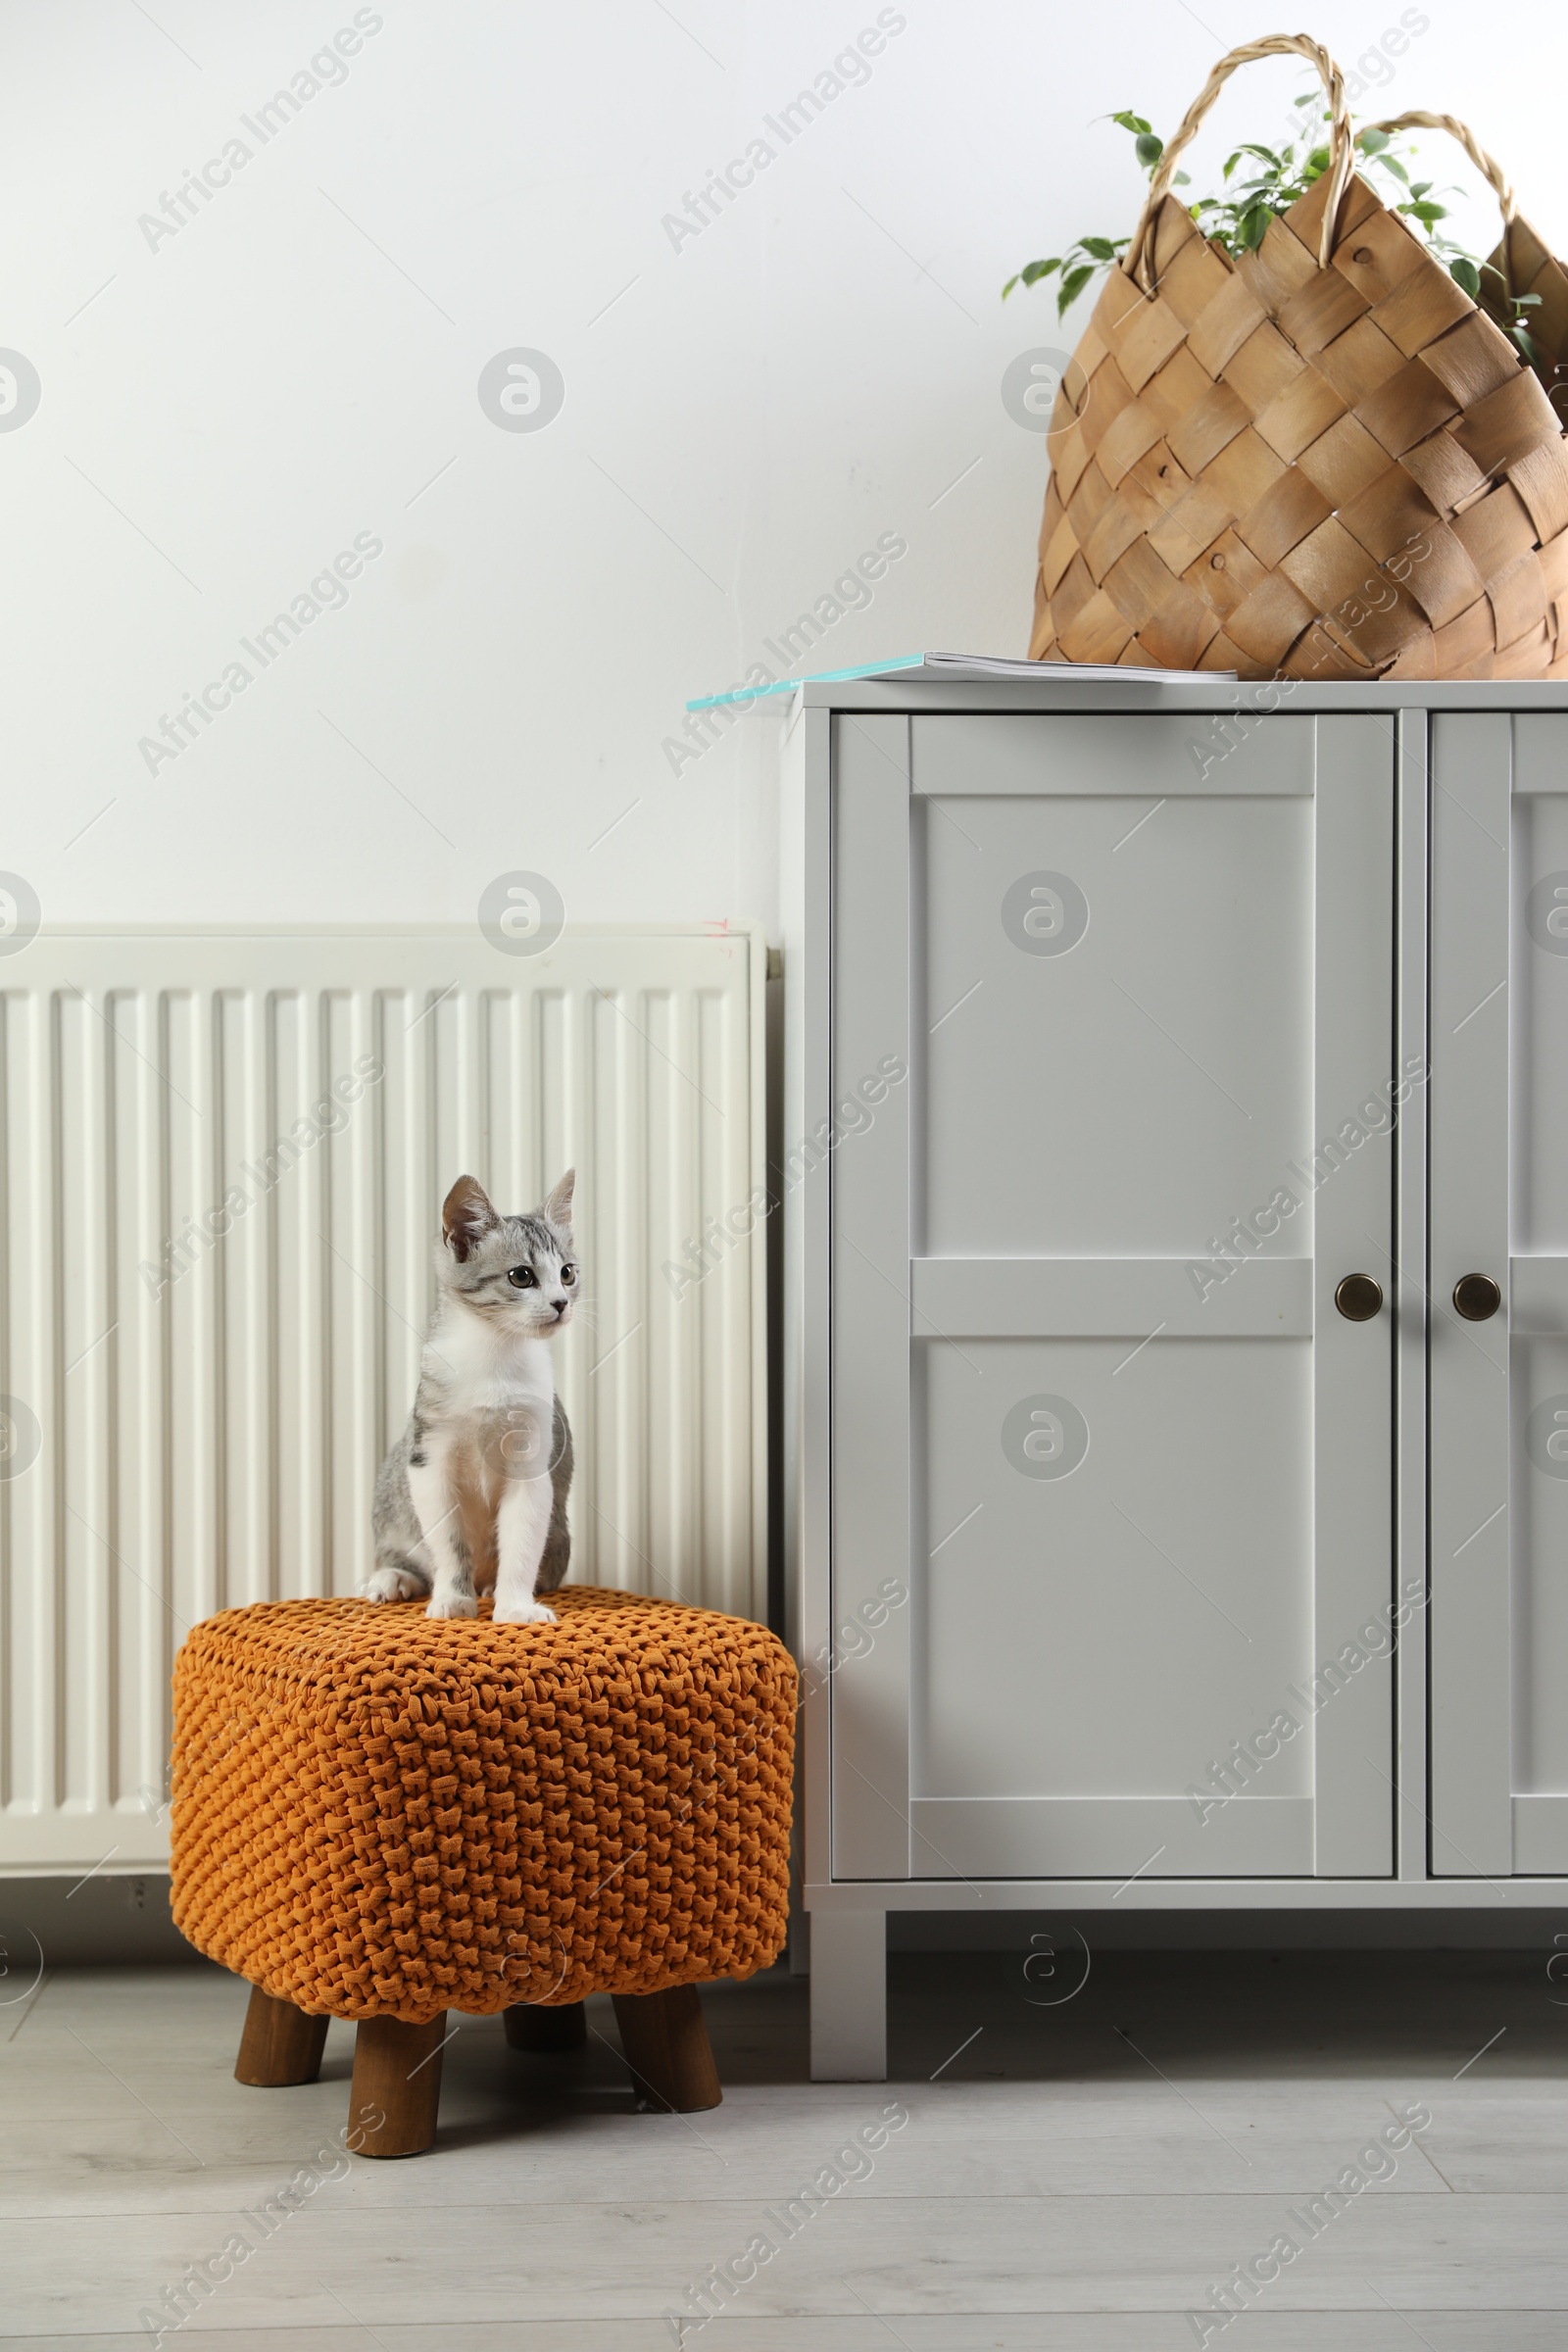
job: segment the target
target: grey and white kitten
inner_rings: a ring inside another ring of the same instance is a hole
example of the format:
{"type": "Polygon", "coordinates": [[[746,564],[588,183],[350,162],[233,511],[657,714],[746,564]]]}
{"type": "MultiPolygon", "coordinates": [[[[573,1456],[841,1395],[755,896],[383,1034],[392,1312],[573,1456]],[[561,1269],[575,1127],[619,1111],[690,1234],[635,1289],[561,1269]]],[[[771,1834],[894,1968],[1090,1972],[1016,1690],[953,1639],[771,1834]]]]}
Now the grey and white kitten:
{"type": "Polygon", "coordinates": [[[419,1383],[410,1423],[382,1465],[372,1503],[376,1564],[364,1590],[373,1601],[409,1600],[428,1593],[430,1618],[473,1618],[477,1593],[495,1591],[497,1622],[557,1623],[537,1595],[558,1590],[568,1571],[570,1545],[565,1506],[574,1463],[569,1426],[556,1392],[549,1341],[569,1323],[581,1281],[570,1228],[574,1171],[566,1171],[539,1208],[525,1215],[501,1216],[475,1178],[461,1176],[446,1198],[437,1265],[440,1297],[423,1346],[419,1383]]]}

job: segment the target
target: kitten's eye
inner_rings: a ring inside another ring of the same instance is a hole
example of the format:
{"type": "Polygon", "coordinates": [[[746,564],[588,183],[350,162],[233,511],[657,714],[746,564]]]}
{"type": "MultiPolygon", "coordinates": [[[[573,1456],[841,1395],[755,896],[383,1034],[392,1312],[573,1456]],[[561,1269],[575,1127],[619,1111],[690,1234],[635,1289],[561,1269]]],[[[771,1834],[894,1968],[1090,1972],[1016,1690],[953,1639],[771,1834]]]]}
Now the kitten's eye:
{"type": "Polygon", "coordinates": [[[570,1286],[576,1281],[576,1270],[571,1263],[564,1263],[561,1270],[561,1277],[564,1285],[570,1286]]]}
{"type": "Polygon", "coordinates": [[[512,1286],[520,1290],[538,1287],[536,1275],[530,1266],[520,1265],[509,1270],[507,1278],[512,1286]]]}

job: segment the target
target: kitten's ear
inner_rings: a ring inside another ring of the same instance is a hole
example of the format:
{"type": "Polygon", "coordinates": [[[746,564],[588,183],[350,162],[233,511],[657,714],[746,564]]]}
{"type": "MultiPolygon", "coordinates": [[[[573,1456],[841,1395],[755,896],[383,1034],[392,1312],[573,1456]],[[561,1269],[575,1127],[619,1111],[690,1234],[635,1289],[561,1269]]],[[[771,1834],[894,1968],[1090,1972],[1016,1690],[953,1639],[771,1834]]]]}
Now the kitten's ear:
{"type": "Polygon", "coordinates": [[[568,1169],[548,1194],[543,1204],[544,1215],[559,1229],[569,1235],[572,1229],[572,1200],[574,1182],[574,1169],[568,1169]]]}
{"type": "Polygon", "coordinates": [[[485,1235],[501,1221],[483,1189],[473,1177],[466,1175],[459,1178],[447,1196],[442,1212],[443,1233],[446,1243],[459,1262],[465,1262],[485,1235]]]}

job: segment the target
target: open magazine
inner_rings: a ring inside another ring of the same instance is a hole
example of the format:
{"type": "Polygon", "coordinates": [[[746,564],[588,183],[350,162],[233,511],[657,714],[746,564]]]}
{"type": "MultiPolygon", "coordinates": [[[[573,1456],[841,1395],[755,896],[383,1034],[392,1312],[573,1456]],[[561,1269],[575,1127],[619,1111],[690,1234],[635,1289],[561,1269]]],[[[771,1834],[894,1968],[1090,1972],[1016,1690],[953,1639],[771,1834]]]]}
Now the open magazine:
{"type": "Polygon", "coordinates": [[[1233,681],[1238,673],[1232,670],[1196,671],[1124,664],[1084,664],[933,652],[924,652],[875,662],[741,687],[687,702],[685,708],[694,711],[796,690],[808,683],[903,678],[911,682],[1036,681],[1058,672],[1063,676],[1090,682],[1233,681]]]}

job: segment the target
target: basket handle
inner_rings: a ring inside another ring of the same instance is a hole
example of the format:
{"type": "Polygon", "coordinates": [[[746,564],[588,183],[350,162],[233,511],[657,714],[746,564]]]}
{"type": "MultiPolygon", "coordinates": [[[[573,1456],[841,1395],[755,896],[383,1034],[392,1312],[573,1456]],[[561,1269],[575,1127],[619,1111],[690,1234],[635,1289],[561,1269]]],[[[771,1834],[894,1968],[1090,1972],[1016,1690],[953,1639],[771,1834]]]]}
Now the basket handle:
{"type": "Polygon", "coordinates": [[[1517,203],[1514,189],[1498,164],[1480,144],[1466,124],[1451,115],[1412,111],[1367,127],[1391,134],[1417,127],[1446,130],[1461,144],[1472,163],[1490,184],[1499,200],[1504,227],[1511,226],[1517,217],[1517,203]]]}
{"type": "Polygon", "coordinates": [[[1152,245],[1153,220],[1173,181],[1176,166],[1233,72],[1242,65],[1274,56],[1292,54],[1307,57],[1319,73],[1329,99],[1331,112],[1330,162],[1319,256],[1321,268],[1330,265],[1341,203],[1353,170],[1354,154],[1342,71],[1325,48],[1305,34],[1267,36],[1233,50],[1218,62],[1161,156],[1122,266],[1146,293],[1153,293],[1152,245]]]}

